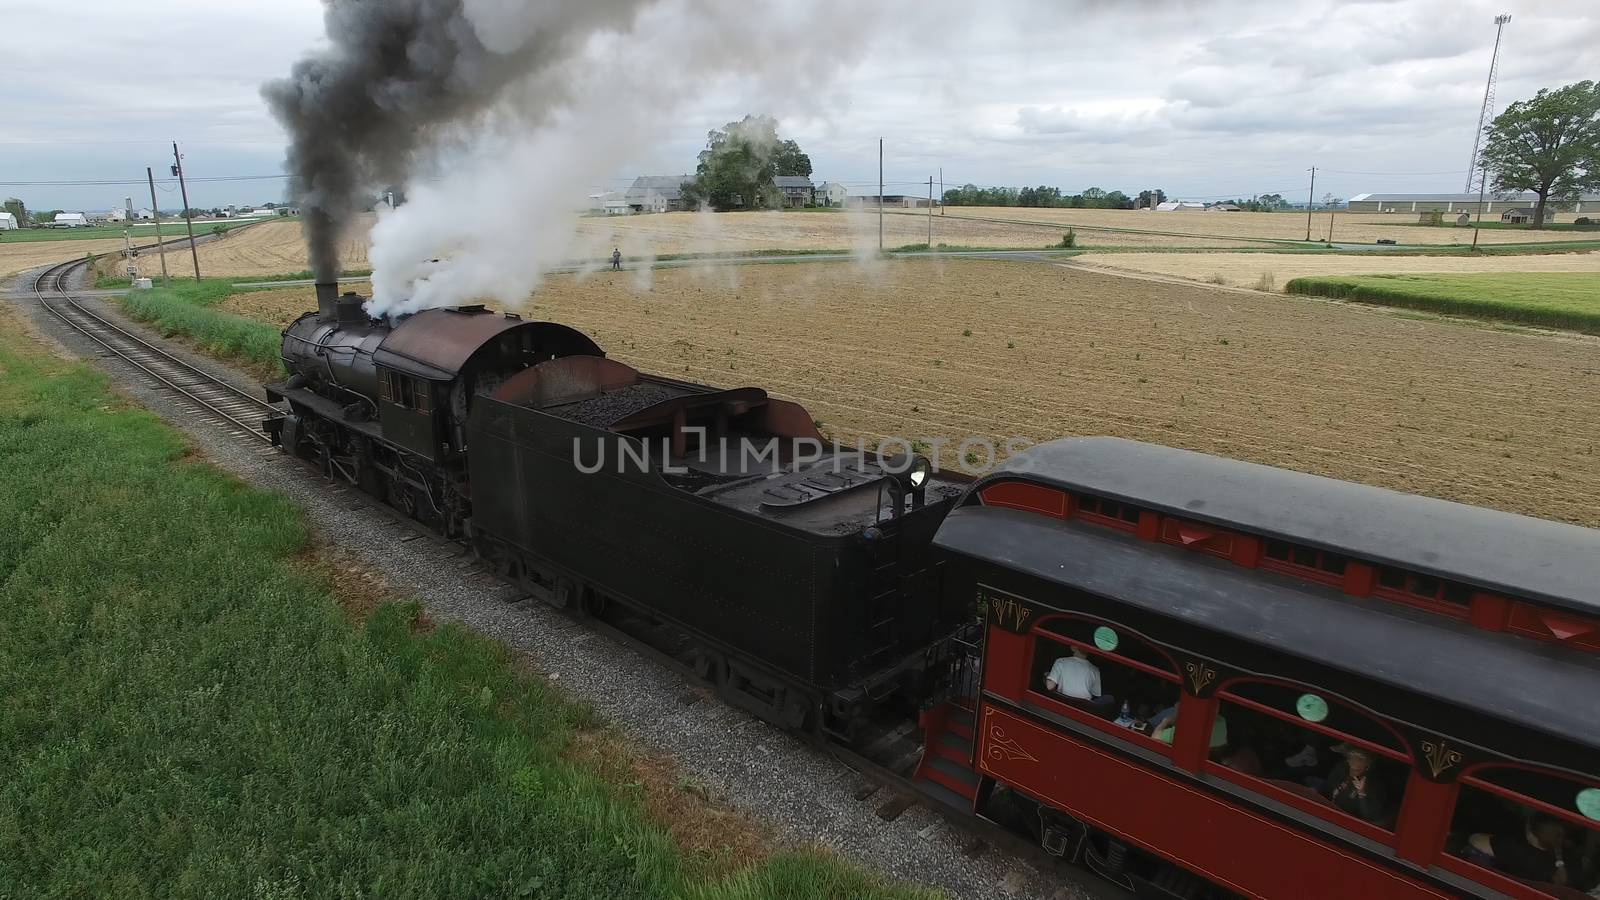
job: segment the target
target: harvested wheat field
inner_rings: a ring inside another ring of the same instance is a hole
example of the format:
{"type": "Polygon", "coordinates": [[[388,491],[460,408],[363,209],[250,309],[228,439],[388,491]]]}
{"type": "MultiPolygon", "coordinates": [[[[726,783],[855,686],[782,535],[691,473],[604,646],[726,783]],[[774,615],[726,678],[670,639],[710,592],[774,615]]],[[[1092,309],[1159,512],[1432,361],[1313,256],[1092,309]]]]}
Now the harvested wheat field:
{"type": "MultiPolygon", "coordinates": [[[[1243,239],[1305,240],[1307,220],[1304,212],[1259,213],[1243,212],[1107,210],[1004,207],[948,207],[946,218],[967,217],[1072,225],[1082,228],[1122,228],[1200,236],[1224,236],[1243,239]]],[[[1334,213],[1333,234],[1334,241],[1369,244],[1380,238],[1392,239],[1401,244],[1472,244],[1472,229],[1452,226],[1434,227],[1416,225],[1416,214],[1334,213]]],[[[1582,232],[1485,229],[1479,234],[1479,243],[1527,243],[1582,240],[1593,236],[1582,232]]],[[[1311,239],[1321,242],[1328,234],[1329,216],[1325,211],[1311,216],[1311,239]]],[[[1119,242],[1120,235],[1083,233],[1103,243],[1119,242]]],[[[1570,221],[1574,216],[1568,215],[1561,221],[1570,221]]]]}
{"type": "Polygon", "coordinates": [[[0,242],[0,278],[8,277],[29,269],[81,258],[87,254],[99,254],[122,251],[125,241],[118,239],[45,241],[8,243],[0,242]]]}
{"type": "MultiPolygon", "coordinates": [[[[1600,341],[1510,333],[1274,295],[1251,295],[1180,284],[1136,282],[1115,276],[1034,263],[914,260],[869,266],[827,263],[663,270],[645,287],[631,273],[552,277],[539,292],[530,314],[576,326],[590,334],[614,357],[649,371],[726,386],[752,384],[804,403],[829,434],[844,440],[892,436],[1042,440],[1063,435],[1110,434],[1600,527],[1600,341]]],[[[282,323],[313,305],[309,288],[230,298],[229,308],[282,323]]]]}
{"type": "MultiPolygon", "coordinates": [[[[782,212],[679,213],[581,219],[574,255],[587,258],[607,256],[614,245],[630,256],[784,249],[789,250],[875,250],[878,245],[878,217],[875,211],[860,212],[795,210],[782,212]]],[[[1067,229],[1046,223],[1004,224],[933,215],[933,244],[990,248],[1041,248],[1058,244],[1067,229]]],[[[1250,247],[1250,243],[1224,240],[1096,232],[1076,234],[1077,246],[1250,247]]],[[[904,210],[884,216],[884,246],[889,249],[928,242],[929,215],[904,210]]]]}
{"type": "MultiPolygon", "coordinates": [[[[620,247],[627,256],[647,258],[672,254],[730,253],[770,250],[864,250],[877,248],[877,215],[819,211],[736,213],[672,213],[617,217],[573,217],[576,232],[568,255],[575,261],[608,257],[613,247],[620,247]]],[[[201,266],[206,275],[220,277],[295,273],[309,268],[298,221],[264,224],[199,247],[201,266]]],[[[935,216],[934,243],[965,246],[1042,248],[1059,242],[1066,229],[1048,225],[1003,225],[935,216]]],[[[1078,235],[1078,246],[1141,246],[1241,248],[1264,246],[1247,242],[1098,232],[1078,235]]],[[[927,241],[927,222],[925,217],[885,216],[885,246],[891,248],[927,241]]],[[[362,218],[344,241],[340,255],[343,268],[357,270],[368,267],[368,233],[375,219],[369,215],[362,218]]],[[[168,254],[173,275],[194,273],[186,254],[179,260],[168,254]]]]}
{"type": "Polygon", "coordinates": [[[1600,252],[1504,256],[1410,256],[1379,254],[1221,253],[1131,253],[1085,254],[1071,258],[1073,264],[1119,271],[1167,276],[1227,285],[1279,289],[1289,280],[1296,277],[1377,274],[1552,272],[1593,272],[1600,276],[1600,252]]]}

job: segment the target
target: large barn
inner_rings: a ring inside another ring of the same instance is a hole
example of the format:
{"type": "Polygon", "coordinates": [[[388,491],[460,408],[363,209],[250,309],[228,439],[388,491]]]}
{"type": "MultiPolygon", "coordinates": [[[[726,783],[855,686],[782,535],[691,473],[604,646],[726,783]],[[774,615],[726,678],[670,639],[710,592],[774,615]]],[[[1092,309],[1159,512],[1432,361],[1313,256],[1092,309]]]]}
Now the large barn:
{"type": "MultiPolygon", "coordinates": [[[[1348,211],[1363,213],[1414,213],[1438,211],[1448,213],[1478,213],[1479,197],[1478,193],[1365,193],[1349,198],[1348,211]]],[[[1484,194],[1483,199],[1483,214],[1496,215],[1508,209],[1535,206],[1538,197],[1529,191],[1515,194],[1484,194]]],[[[1556,209],[1582,214],[1600,213],[1600,194],[1584,194],[1574,203],[1556,203],[1556,209]]]]}

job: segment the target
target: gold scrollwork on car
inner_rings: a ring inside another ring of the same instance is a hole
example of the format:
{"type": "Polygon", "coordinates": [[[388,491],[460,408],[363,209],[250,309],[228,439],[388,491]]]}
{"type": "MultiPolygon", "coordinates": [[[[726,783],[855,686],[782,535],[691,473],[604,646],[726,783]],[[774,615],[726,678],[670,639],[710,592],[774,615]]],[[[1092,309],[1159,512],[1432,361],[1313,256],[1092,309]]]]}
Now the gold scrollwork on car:
{"type": "Polygon", "coordinates": [[[1009,761],[1022,760],[1038,762],[1037,758],[1032,755],[1015,740],[1007,737],[1005,731],[998,725],[990,724],[987,745],[987,754],[991,759],[1009,761]]]}
{"type": "Polygon", "coordinates": [[[1185,670],[1189,678],[1192,691],[1196,696],[1201,695],[1215,680],[1217,676],[1217,670],[1204,661],[1186,661],[1185,670]]]}
{"type": "Polygon", "coordinates": [[[1447,771],[1461,763],[1463,756],[1461,752],[1450,747],[1446,741],[1423,740],[1420,745],[1433,778],[1438,779],[1447,771]]]}
{"type": "Polygon", "coordinates": [[[1033,610],[1017,599],[1012,597],[990,594],[985,597],[990,612],[997,624],[1010,630],[1021,632],[1032,614],[1033,610]]]}

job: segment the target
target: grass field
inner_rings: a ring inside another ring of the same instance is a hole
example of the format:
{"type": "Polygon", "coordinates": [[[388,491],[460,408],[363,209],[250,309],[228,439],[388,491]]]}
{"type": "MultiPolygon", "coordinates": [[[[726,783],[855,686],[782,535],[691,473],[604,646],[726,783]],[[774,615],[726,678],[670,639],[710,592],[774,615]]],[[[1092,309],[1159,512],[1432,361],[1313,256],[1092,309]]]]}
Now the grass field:
{"type": "Polygon", "coordinates": [[[1289,293],[1336,298],[1450,314],[1600,334],[1600,273],[1504,273],[1500,274],[1392,274],[1351,277],[1313,277],[1292,279],[1285,287],[1289,293]]]}
{"type": "MultiPolygon", "coordinates": [[[[0,244],[19,243],[123,239],[124,227],[120,225],[106,225],[75,228],[34,228],[11,230],[0,232],[0,244]]],[[[225,231],[247,223],[240,221],[197,221],[194,226],[196,236],[215,233],[217,227],[225,231]]],[[[183,220],[164,220],[161,225],[161,236],[168,240],[188,235],[183,220]]],[[[141,224],[132,226],[132,237],[135,244],[152,242],[156,236],[155,223],[141,224]]]]}
{"type": "MultiPolygon", "coordinates": [[[[611,355],[644,370],[724,386],[757,385],[804,404],[827,432],[841,439],[927,436],[1047,439],[1065,435],[1106,434],[1175,446],[1555,519],[1600,527],[1600,371],[1595,340],[1467,327],[1430,317],[1253,292],[1223,291],[1197,284],[1140,281],[1048,263],[920,259],[867,264],[842,263],[659,270],[642,282],[635,272],[550,277],[523,313],[579,327],[611,355]]],[[[309,287],[232,296],[221,309],[280,325],[316,304],[309,287]]]]}
{"type": "Polygon", "coordinates": [[[123,308],[135,319],[149,324],[168,337],[179,336],[218,358],[244,366],[263,379],[269,379],[282,374],[280,329],[215,308],[217,304],[236,292],[228,279],[207,279],[202,282],[175,280],[172,287],[130,292],[122,300],[123,308]]]}
{"type": "Polygon", "coordinates": [[[436,627],[411,604],[364,606],[333,590],[296,509],[192,459],[179,435],[109,392],[101,375],[43,354],[8,313],[0,326],[0,457],[9,476],[0,484],[0,638],[0,897],[250,898],[357,897],[711,898],[912,896],[819,854],[691,852],[673,841],[674,823],[657,818],[642,789],[579,751],[586,743],[615,748],[625,742],[510,661],[501,648],[455,626],[436,627]]]}

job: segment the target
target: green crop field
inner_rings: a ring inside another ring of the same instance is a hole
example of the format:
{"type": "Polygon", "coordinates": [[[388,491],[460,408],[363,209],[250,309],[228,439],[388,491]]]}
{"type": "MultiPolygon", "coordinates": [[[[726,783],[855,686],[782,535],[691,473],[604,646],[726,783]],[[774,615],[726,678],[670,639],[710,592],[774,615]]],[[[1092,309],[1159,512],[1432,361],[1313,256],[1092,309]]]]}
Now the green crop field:
{"type": "Polygon", "coordinates": [[[1344,299],[1515,323],[1550,327],[1600,334],[1600,275],[1589,273],[1496,273],[1470,274],[1373,275],[1345,277],[1306,277],[1291,280],[1284,289],[1289,293],[1344,299]]]}
{"type": "Polygon", "coordinates": [[[191,458],[182,438],[149,413],[130,407],[91,369],[45,354],[0,313],[0,518],[0,757],[0,897],[251,898],[360,897],[705,898],[915,896],[815,853],[713,860],[676,844],[635,785],[572,751],[586,739],[613,747],[621,739],[509,660],[502,648],[456,626],[433,627],[412,604],[342,607],[296,507],[191,458]]]}
{"type": "MultiPolygon", "coordinates": [[[[75,228],[30,228],[0,231],[0,244],[61,241],[121,239],[124,235],[124,227],[119,226],[94,226],[75,228]]],[[[187,236],[187,231],[182,220],[163,220],[161,227],[161,236],[165,241],[187,236]]],[[[241,222],[197,222],[194,227],[195,236],[215,233],[216,228],[227,230],[249,223],[241,222]]],[[[132,228],[132,238],[136,244],[150,243],[156,238],[156,231],[153,225],[138,224],[132,228]]]]}
{"type": "Polygon", "coordinates": [[[217,358],[243,365],[264,379],[282,375],[280,329],[212,308],[235,291],[231,279],[207,279],[201,282],[174,281],[172,287],[130,292],[122,300],[123,307],[132,318],[149,324],[168,337],[178,336],[187,339],[217,358]]]}

